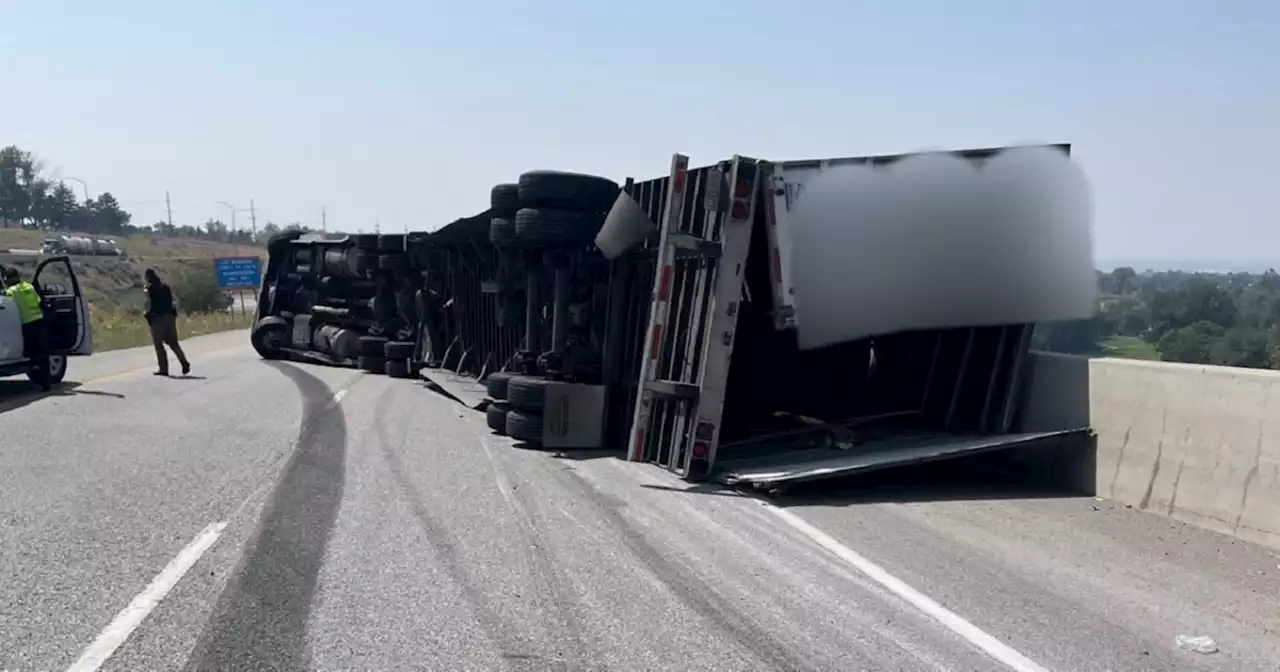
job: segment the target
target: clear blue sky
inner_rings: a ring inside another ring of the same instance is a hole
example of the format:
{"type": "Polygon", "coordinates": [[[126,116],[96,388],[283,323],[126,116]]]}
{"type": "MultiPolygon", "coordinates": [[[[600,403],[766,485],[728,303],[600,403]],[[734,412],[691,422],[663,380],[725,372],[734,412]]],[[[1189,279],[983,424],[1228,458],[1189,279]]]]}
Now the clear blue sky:
{"type": "Polygon", "coordinates": [[[0,0],[0,142],[35,151],[51,169],[86,180],[92,191],[111,190],[142,224],[163,218],[165,190],[172,192],[175,221],[194,224],[225,213],[213,201],[256,202],[261,220],[317,222],[323,205],[333,226],[430,229],[486,208],[489,186],[536,167],[648,178],[663,173],[673,151],[707,163],[739,152],[777,160],[1042,141],[1071,141],[1094,187],[1098,259],[1253,261],[1280,263],[1280,2],[1205,2],[1008,0],[762,2],[557,0],[387,1],[132,2],[0,0]]]}

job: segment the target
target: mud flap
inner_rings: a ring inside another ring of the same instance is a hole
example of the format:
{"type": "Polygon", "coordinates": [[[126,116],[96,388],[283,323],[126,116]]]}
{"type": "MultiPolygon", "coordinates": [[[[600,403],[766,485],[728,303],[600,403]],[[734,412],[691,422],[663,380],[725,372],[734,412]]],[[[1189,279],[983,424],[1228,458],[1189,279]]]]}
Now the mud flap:
{"type": "Polygon", "coordinates": [[[427,382],[430,387],[470,408],[478,410],[486,408],[488,394],[486,385],[475,378],[467,375],[460,375],[445,368],[422,369],[421,375],[427,382]]]}

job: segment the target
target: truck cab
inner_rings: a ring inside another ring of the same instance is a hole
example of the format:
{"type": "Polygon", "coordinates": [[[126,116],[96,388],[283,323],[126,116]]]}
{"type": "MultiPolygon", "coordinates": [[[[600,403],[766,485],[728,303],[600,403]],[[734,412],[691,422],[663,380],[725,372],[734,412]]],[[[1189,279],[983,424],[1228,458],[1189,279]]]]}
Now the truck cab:
{"type": "MultiPolygon", "coordinates": [[[[68,357],[92,355],[92,339],[89,309],[68,256],[56,256],[43,259],[36,268],[31,280],[41,295],[45,321],[45,351],[49,359],[50,381],[56,385],[66,376],[68,357]]],[[[15,300],[0,292],[0,376],[29,375],[30,361],[24,356],[25,346],[21,321],[15,300]]],[[[3,280],[0,280],[0,289],[4,289],[3,280]]]]}

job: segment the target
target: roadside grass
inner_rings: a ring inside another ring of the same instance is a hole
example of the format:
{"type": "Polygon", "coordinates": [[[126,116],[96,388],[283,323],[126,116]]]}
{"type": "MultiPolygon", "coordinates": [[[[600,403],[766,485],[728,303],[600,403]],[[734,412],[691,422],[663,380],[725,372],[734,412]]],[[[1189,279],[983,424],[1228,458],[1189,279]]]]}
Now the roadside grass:
{"type": "Polygon", "coordinates": [[[1112,357],[1159,361],[1160,356],[1154,345],[1139,337],[1129,336],[1112,336],[1102,343],[1103,355],[1112,357]]]}
{"type": "MultiPolygon", "coordinates": [[[[91,308],[92,335],[95,352],[151,345],[151,338],[147,323],[141,314],[133,311],[97,309],[91,308]]],[[[231,330],[249,328],[254,315],[219,311],[211,313],[183,313],[178,317],[177,324],[180,339],[231,330]]]]}

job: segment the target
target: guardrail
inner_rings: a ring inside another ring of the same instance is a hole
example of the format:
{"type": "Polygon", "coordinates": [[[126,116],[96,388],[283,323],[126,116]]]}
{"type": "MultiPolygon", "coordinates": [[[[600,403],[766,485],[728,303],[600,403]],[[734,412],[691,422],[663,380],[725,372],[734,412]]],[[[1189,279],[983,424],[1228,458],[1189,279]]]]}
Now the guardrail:
{"type": "Polygon", "coordinates": [[[1129,505],[1280,549],[1280,371],[1034,353],[1021,412],[1021,425],[1029,431],[1091,426],[1096,433],[1096,446],[1087,451],[1026,457],[1076,488],[1129,505]]]}

